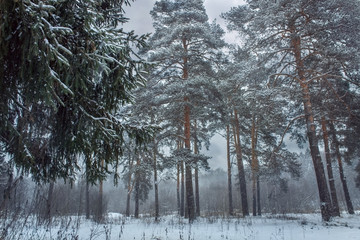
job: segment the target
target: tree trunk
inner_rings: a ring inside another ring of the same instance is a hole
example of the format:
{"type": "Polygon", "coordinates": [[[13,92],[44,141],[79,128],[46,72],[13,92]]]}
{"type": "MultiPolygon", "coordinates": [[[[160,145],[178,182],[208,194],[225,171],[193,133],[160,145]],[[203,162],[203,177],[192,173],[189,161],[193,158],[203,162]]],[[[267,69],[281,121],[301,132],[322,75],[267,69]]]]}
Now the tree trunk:
{"type": "Polygon", "coordinates": [[[195,171],[195,177],[194,175],[195,181],[195,194],[196,202],[195,200],[196,208],[196,216],[200,216],[200,202],[199,185],[198,166],[196,166],[195,171]]]}
{"type": "Polygon", "coordinates": [[[135,218],[139,218],[139,182],[140,181],[136,180],[135,185],[135,203],[134,216],[135,218]]]}
{"type": "Polygon", "coordinates": [[[296,36],[295,22],[290,24],[290,32],[294,35],[291,40],[291,44],[293,49],[298,77],[297,79],[299,82],[302,92],[303,103],[306,122],[307,134],[308,139],[312,158],[316,176],[319,194],[322,219],[325,221],[329,221],[331,216],[331,202],[325,174],[324,167],[322,162],[318,145],[318,140],[316,134],[316,126],[314,120],[314,116],[311,102],[310,93],[308,82],[305,76],[303,60],[301,54],[301,41],[299,36],[296,36]]]}
{"type": "Polygon", "coordinates": [[[193,191],[192,178],[192,174],[191,165],[190,163],[186,163],[185,166],[186,185],[186,204],[189,221],[191,223],[196,219],[195,210],[194,195],[193,191]]]}
{"type": "Polygon", "coordinates": [[[85,197],[85,211],[86,219],[89,219],[90,217],[90,201],[89,190],[90,192],[89,187],[90,189],[88,178],[87,176],[86,181],[85,197]]]}
{"type": "Polygon", "coordinates": [[[258,160],[256,155],[257,135],[256,124],[255,120],[255,116],[253,114],[252,121],[251,140],[251,149],[252,157],[251,161],[252,177],[252,187],[253,207],[253,216],[256,216],[257,214],[257,187],[258,171],[259,167],[258,160]]]}
{"type": "Polygon", "coordinates": [[[336,135],[334,124],[331,122],[329,122],[330,132],[331,130],[332,136],[332,137],[335,149],[335,152],[339,167],[339,171],[340,177],[342,183],[344,194],[348,212],[350,214],[354,214],[354,210],[353,206],[349,192],[346,179],[344,172],[343,167],[339,146],[340,145],[336,135]]]}
{"type": "Polygon", "coordinates": [[[8,202],[9,202],[11,198],[11,194],[13,183],[13,173],[11,172],[10,171],[8,180],[6,186],[6,187],[3,192],[3,201],[2,201],[0,209],[1,213],[0,217],[2,217],[5,219],[7,219],[8,210],[9,210],[8,202]],[[2,212],[3,210],[3,214],[2,212]]]}
{"type": "Polygon", "coordinates": [[[158,221],[159,215],[159,203],[158,188],[158,184],[157,167],[156,149],[156,147],[155,138],[154,141],[153,155],[154,161],[154,185],[155,203],[155,221],[158,221]]]}
{"type": "Polygon", "coordinates": [[[103,220],[103,182],[104,181],[100,180],[99,187],[98,204],[98,210],[97,217],[97,221],[100,222],[103,220]]]}
{"type": "Polygon", "coordinates": [[[84,186],[82,181],[80,181],[78,185],[77,183],[77,189],[79,190],[79,194],[78,209],[78,217],[82,215],[83,213],[84,208],[83,210],[84,203],[83,200],[84,190],[84,186]]]}
{"type": "Polygon", "coordinates": [[[184,217],[185,215],[185,177],[184,162],[182,161],[180,162],[181,178],[181,188],[180,211],[180,216],[184,217]]]}
{"type": "Polygon", "coordinates": [[[86,174],[85,172],[86,177],[86,181],[85,198],[85,211],[86,219],[89,219],[90,217],[90,187],[89,180],[90,182],[89,175],[89,167],[91,163],[89,155],[86,155],[86,174]]]}
{"type": "Polygon", "coordinates": [[[230,129],[229,125],[227,125],[226,130],[227,152],[227,168],[228,186],[228,211],[230,216],[233,216],[234,214],[233,210],[232,191],[232,174],[231,167],[230,148],[230,129]]]}
{"type": "Polygon", "coordinates": [[[181,202],[180,199],[180,164],[178,161],[177,166],[177,184],[176,188],[177,196],[177,204],[178,214],[180,215],[181,202]]]}
{"type": "Polygon", "coordinates": [[[140,186],[140,172],[138,168],[140,167],[140,160],[138,157],[137,161],[135,175],[135,207],[134,216],[135,218],[139,218],[139,210],[140,186]]]}
{"type": "Polygon", "coordinates": [[[261,212],[261,204],[260,199],[261,201],[260,192],[260,178],[258,174],[257,179],[257,204],[258,214],[260,217],[262,213],[261,212]]]}
{"type": "Polygon", "coordinates": [[[126,205],[126,209],[125,213],[128,218],[130,215],[131,199],[131,192],[128,191],[127,194],[126,205]]]}
{"type": "Polygon", "coordinates": [[[132,174],[130,171],[129,173],[127,185],[127,194],[126,209],[125,213],[128,218],[130,215],[130,207],[131,201],[132,185],[132,174]]]}
{"type": "Polygon", "coordinates": [[[234,110],[234,124],[233,128],[234,134],[234,140],[236,152],[238,170],[239,180],[241,199],[243,216],[248,216],[249,214],[248,203],[247,196],[246,181],[244,168],[242,156],[242,152],[240,140],[240,129],[238,117],[237,112],[238,111],[234,110]]]}
{"type": "MultiPolygon", "coordinates": [[[[193,191],[192,178],[192,174],[191,165],[188,161],[185,164],[186,197],[187,210],[190,224],[196,218],[195,211],[194,195],[193,191]]],[[[190,114],[189,97],[185,95],[184,100],[185,105],[184,110],[184,129],[185,141],[184,139],[185,147],[186,149],[191,150],[191,144],[190,139],[191,135],[190,124],[190,114]]],[[[187,48],[188,48],[186,39],[184,37],[182,41],[185,54],[183,58],[183,79],[186,81],[188,78],[188,67],[187,48]]]]}
{"type": "Polygon", "coordinates": [[[47,201],[46,206],[46,213],[45,218],[51,223],[52,214],[53,202],[53,197],[54,185],[54,181],[51,181],[49,185],[47,201]]]}
{"type": "MultiPolygon", "coordinates": [[[[195,183],[195,202],[196,212],[196,216],[200,216],[200,202],[199,183],[199,164],[200,163],[196,162],[195,173],[194,177],[195,183]]],[[[194,154],[199,154],[199,152],[197,142],[197,123],[195,119],[194,126],[194,154]]]]}
{"type": "Polygon", "coordinates": [[[329,180],[330,191],[332,203],[332,216],[340,216],[340,212],[338,203],[336,190],[334,178],[333,174],[331,157],[330,152],[329,144],[328,133],[326,125],[326,121],[324,117],[322,117],[321,121],[323,136],[325,155],[326,163],[329,180]]]}
{"type": "Polygon", "coordinates": [[[331,216],[331,202],[325,174],[324,168],[320,154],[318,144],[318,140],[316,134],[315,124],[314,119],[314,115],[313,115],[308,84],[304,83],[302,85],[304,105],[304,109],[305,113],[307,128],[307,136],[309,141],[310,149],[316,176],[318,186],[320,201],[321,201],[320,205],[322,217],[323,221],[329,221],[331,216]]]}
{"type": "Polygon", "coordinates": [[[131,196],[132,192],[135,182],[132,181],[133,174],[133,170],[134,158],[130,156],[132,155],[130,153],[129,156],[129,163],[128,161],[129,167],[129,172],[127,184],[127,193],[126,208],[125,213],[128,218],[130,216],[131,200],[131,196]]]}
{"type": "MultiPolygon", "coordinates": [[[[103,180],[100,180],[99,187],[98,204],[97,209],[97,213],[96,220],[99,222],[103,221],[103,216],[104,212],[103,205],[103,180]]],[[[103,171],[104,165],[104,160],[101,160],[101,168],[103,171]]]]}

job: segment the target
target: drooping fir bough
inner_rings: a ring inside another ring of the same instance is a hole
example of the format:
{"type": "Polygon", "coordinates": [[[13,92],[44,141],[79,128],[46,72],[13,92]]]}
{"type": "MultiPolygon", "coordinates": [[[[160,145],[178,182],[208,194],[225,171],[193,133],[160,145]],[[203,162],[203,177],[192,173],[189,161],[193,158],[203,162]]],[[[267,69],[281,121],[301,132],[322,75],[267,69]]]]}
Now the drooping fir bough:
{"type": "Polygon", "coordinates": [[[118,165],[118,158],[122,153],[122,145],[126,137],[134,138],[138,144],[150,138],[151,129],[141,124],[127,122],[125,117],[119,114],[122,106],[132,101],[131,91],[144,82],[141,71],[145,63],[133,53],[132,46],[144,46],[145,36],[137,36],[130,32],[124,32],[120,26],[128,21],[123,15],[123,6],[130,4],[129,0],[78,1],[68,0],[55,1],[21,0],[19,1],[0,1],[0,123],[0,141],[11,161],[24,172],[31,173],[36,180],[46,180],[61,177],[65,179],[72,178],[80,167],[80,159],[85,159],[88,180],[93,181],[104,178],[110,170],[118,165]],[[101,166],[104,160],[105,166],[101,166]]]}

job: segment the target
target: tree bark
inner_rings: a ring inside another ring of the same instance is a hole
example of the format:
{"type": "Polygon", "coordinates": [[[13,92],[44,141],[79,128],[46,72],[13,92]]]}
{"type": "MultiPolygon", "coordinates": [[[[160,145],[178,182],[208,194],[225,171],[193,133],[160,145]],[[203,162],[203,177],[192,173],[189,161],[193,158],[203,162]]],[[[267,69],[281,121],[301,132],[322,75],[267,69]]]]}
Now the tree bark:
{"type": "Polygon", "coordinates": [[[305,76],[304,65],[303,60],[301,54],[301,41],[299,36],[296,36],[295,21],[292,23],[290,23],[290,30],[293,35],[291,39],[291,43],[295,60],[296,65],[296,69],[298,77],[297,79],[300,85],[302,92],[303,104],[306,122],[307,135],[316,176],[319,194],[322,219],[325,221],[329,221],[331,216],[331,202],[325,174],[324,167],[322,162],[318,145],[318,140],[316,134],[316,128],[310,95],[309,84],[305,76]]]}
{"type": "Polygon", "coordinates": [[[135,218],[139,218],[139,210],[140,186],[140,172],[138,168],[140,167],[140,159],[138,158],[137,160],[135,176],[135,207],[134,216],[135,218]]]}
{"type": "Polygon", "coordinates": [[[257,135],[256,124],[255,120],[255,116],[253,116],[252,119],[251,141],[251,149],[252,157],[251,161],[252,177],[252,187],[253,207],[253,216],[256,216],[257,214],[257,186],[258,180],[257,182],[258,176],[258,171],[259,167],[258,160],[256,155],[257,135]]]}
{"type": "Polygon", "coordinates": [[[323,136],[325,155],[326,163],[329,180],[330,191],[332,203],[332,216],[340,216],[340,212],[339,207],[336,190],[334,178],[333,174],[331,157],[330,152],[329,143],[328,132],[327,130],[325,117],[322,117],[321,121],[323,136]]]}
{"type": "Polygon", "coordinates": [[[316,176],[318,186],[322,218],[325,221],[329,221],[331,216],[331,202],[324,169],[318,145],[318,140],[316,134],[316,130],[310,97],[310,93],[307,83],[302,84],[304,107],[305,115],[306,119],[307,131],[307,136],[309,141],[310,149],[316,176]]]}
{"type": "Polygon", "coordinates": [[[131,192],[128,191],[127,194],[126,206],[126,210],[125,213],[128,218],[130,215],[131,199],[131,192]]]}
{"type": "Polygon", "coordinates": [[[227,152],[227,168],[228,186],[228,211],[230,216],[233,216],[234,214],[233,210],[232,191],[232,172],[231,167],[230,148],[230,129],[229,125],[227,125],[226,130],[227,152]]]}
{"type": "Polygon", "coordinates": [[[195,181],[195,196],[196,202],[195,200],[196,212],[196,216],[200,216],[200,201],[199,184],[199,179],[198,166],[196,166],[195,171],[194,177],[195,181]]]}
{"type": "Polygon", "coordinates": [[[332,136],[333,142],[334,144],[336,157],[338,162],[339,168],[340,179],[342,183],[344,194],[348,212],[350,214],[354,214],[354,210],[353,206],[349,192],[346,179],[344,172],[341,155],[340,152],[340,144],[337,138],[335,128],[333,123],[329,121],[329,125],[332,136]]]}
{"type": "Polygon", "coordinates": [[[52,215],[53,211],[52,213],[53,203],[53,197],[54,185],[54,181],[51,181],[49,185],[47,201],[46,206],[46,216],[45,216],[47,220],[48,220],[50,224],[51,222],[52,215]]]}
{"type": "Polygon", "coordinates": [[[261,201],[260,192],[260,178],[258,174],[257,179],[257,204],[258,214],[260,217],[262,213],[261,210],[261,204],[260,199],[261,201]]]}
{"type": "Polygon", "coordinates": [[[155,221],[158,221],[159,215],[159,203],[158,188],[158,184],[157,167],[156,149],[156,143],[154,138],[153,158],[154,160],[154,185],[155,203],[155,221]]]}
{"type": "Polygon", "coordinates": [[[185,166],[186,185],[186,193],[187,211],[190,224],[191,223],[196,219],[195,210],[194,195],[193,191],[192,178],[192,172],[190,163],[186,163],[185,166]]]}
{"type": "Polygon", "coordinates": [[[184,162],[182,161],[180,162],[181,178],[181,188],[180,211],[180,216],[184,217],[185,215],[185,175],[184,162]]]}
{"type": "Polygon", "coordinates": [[[86,181],[85,198],[85,209],[86,219],[89,219],[90,217],[90,187],[89,180],[90,182],[89,175],[89,167],[91,163],[89,155],[86,155],[86,181]]]}
{"type": "Polygon", "coordinates": [[[238,114],[236,110],[234,110],[234,124],[233,122],[234,140],[236,152],[239,180],[241,199],[243,216],[247,216],[249,215],[248,202],[247,196],[246,181],[244,168],[242,156],[242,152],[240,140],[240,129],[238,117],[238,114]]]}
{"type": "MultiPolygon", "coordinates": [[[[103,220],[103,180],[100,180],[99,187],[98,204],[97,221],[100,222],[103,220]]],[[[103,168],[103,161],[102,159],[101,165],[103,168]]]]}
{"type": "MultiPolygon", "coordinates": [[[[199,164],[197,160],[196,164],[194,177],[195,183],[195,202],[196,212],[196,216],[200,216],[200,202],[199,183],[199,164]]],[[[194,126],[194,154],[199,154],[199,151],[197,143],[197,123],[195,119],[194,126]]]]}
{"type": "Polygon", "coordinates": [[[11,173],[10,171],[8,180],[6,186],[6,187],[3,192],[3,200],[1,204],[0,211],[0,217],[2,217],[5,219],[7,219],[8,210],[9,210],[8,202],[10,201],[11,197],[11,193],[13,185],[13,179],[14,179],[12,171],[11,173]],[[1,212],[3,211],[4,213],[1,212]]]}
{"type": "Polygon", "coordinates": [[[86,177],[86,181],[85,198],[85,209],[86,219],[89,219],[90,217],[90,195],[89,191],[90,192],[89,188],[90,188],[89,184],[88,177],[86,177]]]}
{"type": "Polygon", "coordinates": [[[177,166],[177,184],[176,188],[177,196],[177,205],[178,213],[180,216],[180,208],[181,204],[180,201],[181,203],[180,198],[180,164],[178,161],[177,166]]]}
{"type": "Polygon", "coordinates": [[[129,168],[129,174],[127,184],[127,193],[126,208],[125,213],[128,218],[130,216],[131,200],[131,196],[134,186],[135,182],[132,181],[133,175],[133,170],[134,158],[130,156],[132,155],[130,153],[129,156],[129,162],[128,160],[129,168]]]}
{"type": "MultiPolygon", "coordinates": [[[[186,197],[187,210],[190,224],[194,220],[196,219],[194,197],[192,179],[192,172],[191,165],[188,161],[185,164],[186,197]]],[[[191,150],[191,144],[190,139],[191,135],[190,124],[190,114],[189,97],[185,95],[184,100],[184,105],[185,103],[184,112],[184,129],[185,141],[184,139],[185,147],[186,149],[191,150]]],[[[187,48],[188,48],[186,39],[184,37],[182,40],[185,55],[183,58],[183,79],[186,81],[188,78],[188,67],[187,48]]]]}

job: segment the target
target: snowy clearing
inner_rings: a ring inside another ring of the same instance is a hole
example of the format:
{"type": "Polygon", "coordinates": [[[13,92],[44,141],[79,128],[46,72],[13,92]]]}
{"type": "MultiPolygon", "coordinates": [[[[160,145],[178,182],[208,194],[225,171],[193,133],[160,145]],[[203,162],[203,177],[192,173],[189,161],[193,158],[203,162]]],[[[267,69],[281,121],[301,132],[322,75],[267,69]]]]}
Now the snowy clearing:
{"type": "Polygon", "coordinates": [[[310,240],[336,240],[341,239],[352,240],[350,239],[358,240],[360,235],[360,213],[358,212],[353,216],[345,214],[340,218],[336,218],[328,224],[322,223],[320,214],[297,214],[275,215],[268,215],[260,217],[232,218],[233,219],[215,217],[199,218],[196,222],[190,225],[187,220],[176,216],[170,216],[162,217],[159,223],[155,223],[153,218],[148,217],[144,217],[140,219],[126,218],[119,214],[113,213],[108,214],[105,224],[97,224],[90,220],[86,220],[82,217],[65,217],[55,219],[50,227],[39,225],[28,219],[24,225],[25,220],[9,229],[9,239],[75,239],[108,240],[113,239],[136,240],[205,240],[211,239],[216,240],[226,239],[231,240],[293,240],[303,239],[310,240]]]}

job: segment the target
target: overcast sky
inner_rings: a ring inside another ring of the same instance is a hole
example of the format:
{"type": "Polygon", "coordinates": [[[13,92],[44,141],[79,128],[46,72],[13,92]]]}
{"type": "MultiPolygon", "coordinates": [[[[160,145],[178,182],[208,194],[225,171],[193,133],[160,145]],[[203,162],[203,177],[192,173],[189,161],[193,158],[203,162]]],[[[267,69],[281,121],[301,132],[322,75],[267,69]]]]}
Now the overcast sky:
{"type": "MultiPolygon", "coordinates": [[[[151,11],[156,0],[136,0],[131,6],[126,8],[126,16],[131,19],[128,23],[123,26],[125,30],[134,30],[138,34],[150,33],[153,32],[152,24],[152,20],[150,15],[150,11],[151,11]]],[[[217,22],[223,27],[223,29],[227,32],[226,27],[224,20],[220,18],[220,14],[229,11],[231,7],[234,7],[245,3],[243,0],[205,0],[204,3],[210,22],[217,18],[217,22]]],[[[226,33],[225,39],[230,43],[236,42],[236,34],[226,33]]]]}

